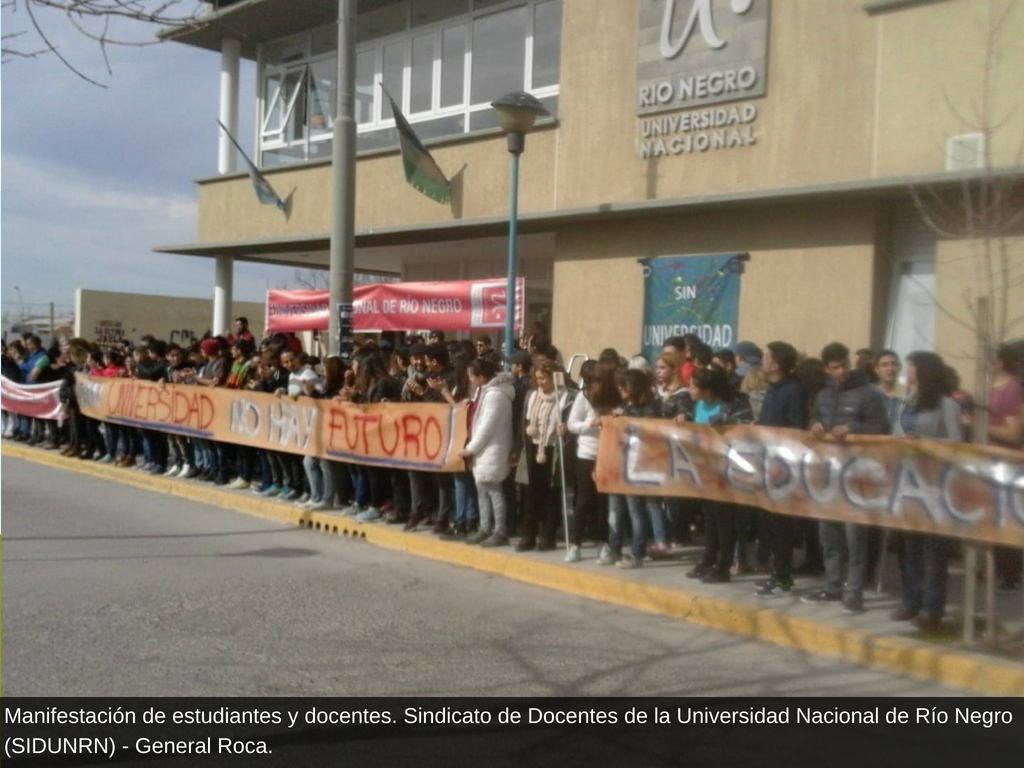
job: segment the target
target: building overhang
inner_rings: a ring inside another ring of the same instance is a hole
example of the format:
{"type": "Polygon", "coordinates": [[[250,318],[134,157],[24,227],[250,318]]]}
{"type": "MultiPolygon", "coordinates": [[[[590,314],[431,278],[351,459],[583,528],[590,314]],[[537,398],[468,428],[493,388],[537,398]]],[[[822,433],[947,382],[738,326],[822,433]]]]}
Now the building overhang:
{"type": "MultiPolygon", "coordinates": [[[[256,61],[258,45],[320,26],[336,22],[338,18],[338,2],[331,0],[240,0],[215,10],[183,27],[162,29],[158,34],[159,39],[219,52],[225,37],[241,41],[241,56],[256,61]]],[[[357,12],[361,14],[393,3],[397,0],[357,0],[357,12]]]]}
{"type": "MultiPolygon", "coordinates": [[[[569,226],[614,222],[716,211],[822,203],[849,203],[880,202],[912,199],[914,193],[949,195],[981,181],[996,183],[1013,192],[1024,207],[1024,165],[987,172],[983,170],[849,181],[789,188],[692,196],[662,200],[624,203],[609,203],[550,212],[521,213],[518,218],[518,231],[525,236],[545,234],[569,226]]],[[[507,234],[509,219],[505,216],[490,217],[394,227],[361,229],[355,233],[357,271],[389,273],[400,272],[401,264],[391,256],[403,248],[499,238],[507,234]]],[[[298,237],[157,246],[153,252],[212,258],[226,255],[238,260],[299,267],[326,268],[331,235],[325,232],[298,237]]]]}

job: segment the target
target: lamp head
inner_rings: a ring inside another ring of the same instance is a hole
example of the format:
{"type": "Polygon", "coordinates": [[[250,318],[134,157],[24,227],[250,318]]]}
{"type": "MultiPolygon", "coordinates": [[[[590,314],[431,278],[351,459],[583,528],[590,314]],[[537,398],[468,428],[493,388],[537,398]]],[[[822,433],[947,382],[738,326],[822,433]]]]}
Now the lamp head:
{"type": "Polygon", "coordinates": [[[537,117],[548,115],[548,111],[538,99],[526,92],[514,92],[501,97],[491,103],[497,114],[499,125],[506,134],[516,133],[525,134],[531,130],[537,117]]]}

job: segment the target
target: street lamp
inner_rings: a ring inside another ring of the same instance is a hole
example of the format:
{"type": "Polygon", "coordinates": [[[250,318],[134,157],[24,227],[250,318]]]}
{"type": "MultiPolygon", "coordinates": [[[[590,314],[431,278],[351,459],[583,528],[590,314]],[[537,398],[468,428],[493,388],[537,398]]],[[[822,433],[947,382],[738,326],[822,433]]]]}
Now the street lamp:
{"type": "Polygon", "coordinates": [[[537,117],[550,114],[539,100],[526,92],[514,92],[506,95],[490,103],[496,112],[499,124],[507,138],[507,146],[511,159],[510,204],[507,270],[505,341],[505,369],[509,369],[514,347],[514,323],[517,304],[516,289],[517,255],[516,248],[518,209],[518,181],[519,157],[525,147],[525,134],[531,130],[537,117]]]}

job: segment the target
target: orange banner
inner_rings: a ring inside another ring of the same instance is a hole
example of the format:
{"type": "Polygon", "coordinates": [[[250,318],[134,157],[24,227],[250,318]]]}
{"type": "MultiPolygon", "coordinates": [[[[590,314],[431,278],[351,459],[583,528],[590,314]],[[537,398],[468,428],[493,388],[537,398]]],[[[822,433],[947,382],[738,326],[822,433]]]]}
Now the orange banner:
{"type": "Polygon", "coordinates": [[[677,426],[668,420],[604,418],[596,472],[599,491],[618,494],[693,497],[760,507],[775,513],[840,521],[855,522],[1024,547],[1024,452],[922,439],[857,436],[841,442],[814,439],[804,431],[750,426],[715,428],[697,425],[677,426]]]}
{"type": "Polygon", "coordinates": [[[80,376],[76,374],[76,392],[81,413],[100,420],[222,442],[378,466],[436,472],[459,472],[465,467],[459,455],[467,436],[466,410],[445,404],[401,403],[362,405],[301,397],[296,398],[249,391],[155,383],[133,379],[80,376]]]}

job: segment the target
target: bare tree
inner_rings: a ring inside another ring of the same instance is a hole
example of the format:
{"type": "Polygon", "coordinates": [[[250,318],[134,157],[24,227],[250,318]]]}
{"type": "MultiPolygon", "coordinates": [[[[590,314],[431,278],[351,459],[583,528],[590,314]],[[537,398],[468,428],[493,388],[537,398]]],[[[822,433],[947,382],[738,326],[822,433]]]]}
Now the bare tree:
{"type": "MultiPolygon", "coordinates": [[[[969,332],[976,339],[975,350],[968,356],[977,356],[981,362],[988,362],[998,346],[1024,332],[1024,314],[1013,299],[1024,284],[1024,259],[1013,253],[1012,239],[1019,236],[1024,219],[1024,186],[1019,172],[1001,171],[993,157],[994,149],[1022,105],[1017,103],[998,114],[995,109],[994,82],[1008,45],[1006,31],[1011,15],[1024,7],[1019,0],[1011,0],[992,20],[987,37],[980,89],[966,109],[958,107],[948,93],[943,93],[947,107],[974,140],[971,150],[976,156],[963,159],[976,165],[978,172],[962,182],[956,192],[941,191],[933,187],[913,187],[911,191],[915,205],[929,229],[942,239],[965,241],[968,254],[957,258],[966,259],[977,282],[961,287],[962,306],[950,306],[934,298],[937,311],[969,332]]],[[[1018,143],[1012,169],[1018,171],[1024,161],[1024,138],[1008,137],[1018,143]]],[[[978,397],[984,397],[987,381],[975,381],[978,397]]]]}
{"type": "Polygon", "coordinates": [[[7,63],[15,59],[54,55],[68,69],[86,81],[101,87],[107,87],[86,74],[63,53],[52,29],[57,14],[62,15],[76,32],[94,41],[100,49],[108,74],[112,73],[107,50],[108,46],[145,46],[160,42],[153,34],[145,38],[138,33],[142,28],[150,31],[155,27],[182,27],[196,24],[203,12],[203,4],[197,0],[3,0],[2,7],[5,16],[2,40],[2,62],[7,63]],[[7,31],[13,25],[16,31],[7,31]]]}

